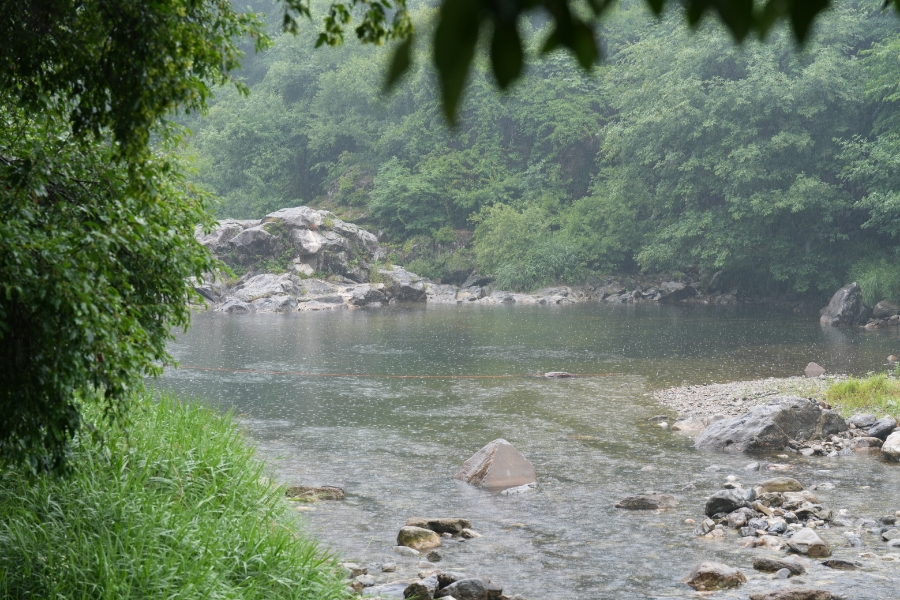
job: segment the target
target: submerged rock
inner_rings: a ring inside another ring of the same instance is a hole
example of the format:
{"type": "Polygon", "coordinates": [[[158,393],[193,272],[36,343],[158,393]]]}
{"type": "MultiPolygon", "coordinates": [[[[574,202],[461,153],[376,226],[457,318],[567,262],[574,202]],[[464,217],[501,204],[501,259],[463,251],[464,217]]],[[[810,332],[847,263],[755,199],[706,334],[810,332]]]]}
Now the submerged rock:
{"type": "Polygon", "coordinates": [[[318,500],[343,500],[345,496],[343,488],[334,486],[294,486],[287,488],[285,493],[287,497],[307,499],[315,501],[318,500]]]}
{"type": "Polygon", "coordinates": [[[711,591],[730,588],[737,587],[747,582],[746,577],[738,570],[723,564],[714,562],[703,562],[693,570],[682,582],[699,591],[711,591]]]}
{"type": "Polygon", "coordinates": [[[504,439],[500,438],[490,442],[465,462],[454,478],[491,491],[501,491],[505,489],[536,483],[536,473],[532,463],[525,458],[514,446],[504,439]]]}
{"type": "Polygon", "coordinates": [[[839,433],[847,429],[846,423],[837,413],[823,410],[816,401],[794,397],[777,397],[768,404],[755,407],[743,415],[715,422],[705,429],[695,440],[695,447],[699,449],[730,452],[761,452],[782,450],[792,440],[808,440],[839,433]]]}
{"type": "Polygon", "coordinates": [[[441,589],[435,594],[435,598],[442,598],[451,597],[457,600],[500,600],[502,596],[502,588],[485,577],[472,577],[474,578],[461,579],[454,582],[441,589]]]}
{"type": "Polygon", "coordinates": [[[792,587],[764,593],[750,594],[750,600],[836,600],[832,593],[826,590],[807,588],[792,587]]]}
{"type": "Polygon", "coordinates": [[[805,568],[801,564],[794,560],[790,559],[781,559],[765,557],[761,557],[753,559],[753,568],[759,571],[766,572],[776,572],[782,569],[787,569],[793,575],[801,575],[805,572],[805,568]]]}
{"type": "Polygon", "coordinates": [[[615,504],[616,508],[639,510],[654,510],[674,508],[678,506],[678,502],[674,496],[651,491],[644,494],[626,497],[615,504]]]}
{"type": "Polygon", "coordinates": [[[767,493],[801,492],[805,489],[802,484],[794,478],[784,477],[776,477],[764,481],[756,487],[757,491],[760,495],[767,493]]]}

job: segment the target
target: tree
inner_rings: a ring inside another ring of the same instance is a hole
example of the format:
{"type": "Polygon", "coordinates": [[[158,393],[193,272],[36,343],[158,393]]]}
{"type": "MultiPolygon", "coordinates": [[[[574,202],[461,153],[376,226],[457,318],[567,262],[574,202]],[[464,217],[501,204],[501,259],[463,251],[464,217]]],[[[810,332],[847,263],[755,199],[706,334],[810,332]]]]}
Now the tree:
{"type": "Polygon", "coordinates": [[[3,2],[0,17],[0,169],[0,459],[37,472],[65,472],[69,442],[81,425],[80,402],[98,396],[112,421],[122,420],[130,393],[172,359],[165,350],[172,326],[187,326],[192,291],[186,279],[214,269],[214,259],[193,237],[196,226],[210,224],[203,195],[186,185],[181,167],[170,151],[178,141],[177,130],[164,120],[176,109],[202,110],[212,84],[227,81],[228,71],[239,64],[238,38],[248,34],[264,45],[255,17],[236,14],[225,0],[169,0],[164,2],[37,0],[26,2],[3,2]]]}

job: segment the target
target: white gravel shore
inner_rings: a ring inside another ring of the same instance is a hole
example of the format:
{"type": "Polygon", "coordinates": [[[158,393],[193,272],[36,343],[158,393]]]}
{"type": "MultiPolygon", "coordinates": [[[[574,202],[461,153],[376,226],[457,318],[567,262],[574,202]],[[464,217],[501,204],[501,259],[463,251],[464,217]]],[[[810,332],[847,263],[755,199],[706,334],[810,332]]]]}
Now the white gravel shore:
{"type": "Polygon", "coordinates": [[[834,382],[847,377],[842,375],[834,375],[815,378],[798,377],[780,378],[769,378],[718,384],[698,385],[671,388],[658,390],[653,393],[654,398],[662,404],[677,411],[679,418],[696,417],[708,419],[714,415],[720,415],[728,417],[741,415],[754,406],[764,404],[776,396],[789,395],[822,400],[826,389],[834,382]]]}

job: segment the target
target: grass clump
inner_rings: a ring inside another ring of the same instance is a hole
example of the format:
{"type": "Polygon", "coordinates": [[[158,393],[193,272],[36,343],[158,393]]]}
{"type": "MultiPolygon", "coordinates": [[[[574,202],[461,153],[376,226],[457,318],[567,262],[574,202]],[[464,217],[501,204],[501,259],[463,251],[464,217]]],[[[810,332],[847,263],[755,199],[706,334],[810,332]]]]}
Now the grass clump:
{"type": "Polygon", "coordinates": [[[895,417],[900,416],[900,381],[883,373],[869,375],[864,378],[850,378],[834,383],[826,392],[825,397],[828,402],[840,408],[843,413],[848,414],[864,411],[871,412],[879,416],[889,414],[895,417]]]}
{"type": "Polygon", "coordinates": [[[864,302],[871,306],[882,300],[886,299],[895,302],[900,302],[900,269],[895,262],[884,258],[874,260],[862,261],[854,265],[850,272],[851,278],[859,283],[864,302]]]}
{"type": "MultiPolygon", "coordinates": [[[[8,468],[0,472],[0,598],[176,598],[333,600],[347,596],[333,559],[297,532],[296,517],[283,498],[283,491],[263,478],[263,468],[228,416],[166,397],[155,403],[146,396],[135,402],[129,431],[111,430],[102,443],[84,428],[73,443],[73,474],[68,478],[41,477],[29,478],[8,468]]],[[[84,412],[88,421],[103,422],[98,411],[87,405],[84,412]]]]}

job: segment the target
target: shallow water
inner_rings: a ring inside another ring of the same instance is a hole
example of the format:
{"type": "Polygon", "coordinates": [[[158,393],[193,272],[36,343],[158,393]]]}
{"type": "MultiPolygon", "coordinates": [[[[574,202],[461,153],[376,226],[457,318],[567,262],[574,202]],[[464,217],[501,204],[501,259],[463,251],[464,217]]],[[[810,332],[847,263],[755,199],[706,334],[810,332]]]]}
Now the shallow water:
{"type": "MultiPolygon", "coordinates": [[[[733,533],[722,542],[696,538],[684,519],[702,517],[703,502],[732,473],[747,485],[777,474],[745,471],[752,458],[698,453],[687,439],[654,426],[647,417],[670,413],[649,396],[658,387],[799,374],[813,360],[832,372],[862,373],[882,368],[887,354],[900,354],[900,329],[875,331],[820,329],[816,314],[795,314],[755,308],[582,305],[563,307],[490,306],[390,308],[309,314],[230,316],[202,313],[169,349],[183,366],[224,370],[168,369],[156,385],[236,412],[281,481],[291,484],[329,484],[344,487],[349,497],[344,502],[320,502],[306,516],[308,529],[341,556],[366,563],[390,557],[397,531],[410,516],[466,516],[484,537],[464,543],[444,543],[440,566],[490,576],[508,591],[535,600],[693,597],[696,593],[678,581],[700,560],[719,560],[741,569],[751,581],[740,590],[717,593],[720,598],[746,598],[750,592],[786,585],[751,569],[752,558],[768,551],[743,549],[733,533]],[[452,479],[462,462],[490,440],[507,438],[534,463],[540,484],[536,491],[516,496],[494,496],[452,479]],[[612,506],[623,496],[652,489],[676,494],[680,507],[664,513],[621,511],[612,506]],[[558,370],[608,376],[558,380],[535,379],[524,375],[558,370]],[[385,375],[487,376],[512,375],[504,378],[390,378],[385,375]],[[296,373],[362,375],[366,377],[315,377],[296,373]]],[[[790,460],[793,475],[808,486],[830,480],[837,488],[818,494],[824,505],[873,518],[900,509],[900,468],[870,456],[790,460]]],[[[886,554],[885,544],[866,534],[864,549],[836,548],[835,557],[864,560],[864,570],[843,573],[816,566],[799,580],[856,598],[897,598],[900,563],[858,558],[863,550],[886,554]]],[[[843,529],[822,532],[829,542],[843,544],[843,529]]]]}

